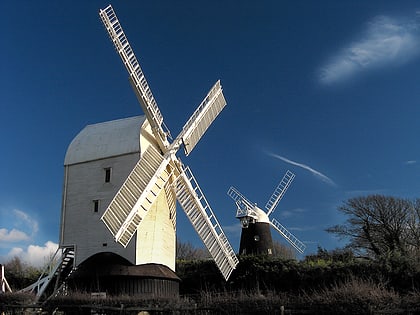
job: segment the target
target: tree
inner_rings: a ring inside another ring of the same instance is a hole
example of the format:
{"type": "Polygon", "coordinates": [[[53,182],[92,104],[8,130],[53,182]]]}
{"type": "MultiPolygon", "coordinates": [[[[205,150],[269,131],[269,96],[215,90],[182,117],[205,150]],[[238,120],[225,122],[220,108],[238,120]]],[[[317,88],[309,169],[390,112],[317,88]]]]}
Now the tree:
{"type": "Polygon", "coordinates": [[[409,248],[413,251],[414,255],[420,260],[420,199],[416,199],[418,200],[415,200],[413,209],[411,215],[410,215],[407,227],[407,240],[409,248]]]}
{"type": "Polygon", "coordinates": [[[336,225],[327,229],[327,232],[335,234],[342,238],[349,239],[348,248],[373,258],[377,258],[394,254],[415,256],[418,252],[420,248],[420,200],[411,201],[406,199],[398,198],[380,195],[371,195],[366,197],[358,197],[347,200],[338,209],[348,217],[345,223],[341,225],[336,225]]]}
{"type": "Polygon", "coordinates": [[[278,241],[274,240],[273,243],[273,256],[278,257],[280,257],[286,259],[296,259],[296,253],[294,249],[290,246],[286,245],[284,245],[278,241]]]}
{"type": "Polygon", "coordinates": [[[206,249],[202,248],[197,248],[193,246],[190,242],[184,243],[177,240],[176,243],[176,255],[177,259],[190,260],[202,259],[206,259],[209,258],[209,253],[206,249]]]}
{"type": "Polygon", "coordinates": [[[350,263],[354,261],[354,253],[350,249],[346,248],[342,249],[343,248],[332,249],[334,250],[328,250],[318,246],[317,253],[305,256],[304,261],[308,263],[319,263],[321,262],[326,264],[331,263],[350,263]]]}
{"type": "Polygon", "coordinates": [[[12,288],[12,290],[22,289],[29,285],[33,283],[37,280],[41,273],[41,269],[30,266],[21,261],[19,257],[15,256],[5,263],[4,265],[6,277],[9,284],[12,288]]]}

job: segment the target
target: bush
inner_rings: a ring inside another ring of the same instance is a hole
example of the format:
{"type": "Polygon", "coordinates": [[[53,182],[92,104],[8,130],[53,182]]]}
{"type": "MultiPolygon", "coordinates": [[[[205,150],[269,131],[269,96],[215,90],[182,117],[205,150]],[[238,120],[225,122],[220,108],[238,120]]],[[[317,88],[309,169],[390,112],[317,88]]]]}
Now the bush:
{"type": "Polygon", "coordinates": [[[325,288],[318,290],[312,290],[304,294],[309,305],[314,309],[321,308],[325,311],[329,311],[344,314],[365,314],[374,311],[378,311],[389,310],[399,308],[401,301],[400,295],[393,290],[387,288],[385,284],[376,282],[369,280],[364,280],[357,278],[351,278],[349,280],[336,284],[329,288],[325,288]]]}

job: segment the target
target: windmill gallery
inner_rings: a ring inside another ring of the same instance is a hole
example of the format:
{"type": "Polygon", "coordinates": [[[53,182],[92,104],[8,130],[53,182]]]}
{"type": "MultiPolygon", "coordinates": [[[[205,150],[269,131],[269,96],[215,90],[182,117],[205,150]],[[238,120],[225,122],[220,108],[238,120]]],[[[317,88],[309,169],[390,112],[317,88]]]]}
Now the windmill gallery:
{"type": "MultiPolygon", "coordinates": [[[[176,201],[180,204],[189,220],[211,255],[226,281],[238,264],[238,259],[189,167],[184,165],[176,153],[182,146],[186,157],[190,154],[208,128],[226,105],[220,81],[216,82],[176,138],[170,143],[170,134],[137,59],[113,9],[110,5],[98,13],[129,75],[130,82],[145,115],[100,123],[86,126],[73,140],[68,147],[64,163],[65,173],[60,232],[60,245],[47,273],[25,290],[35,292],[38,298],[44,297],[47,287],[54,285],[54,295],[64,290],[102,291],[112,293],[169,297],[179,295],[179,279],[175,272],[176,238],[176,201]]],[[[270,254],[271,238],[269,226],[273,226],[296,250],[302,253],[306,246],[274,219],[269,221],[268,217],[274,210],[295,176],[288,171],[266,205],[267,214],[251,203],[233,187],[227,193],[235,202],[238,208],[237,216],[242,223],[241,252],[270,254]]]]}

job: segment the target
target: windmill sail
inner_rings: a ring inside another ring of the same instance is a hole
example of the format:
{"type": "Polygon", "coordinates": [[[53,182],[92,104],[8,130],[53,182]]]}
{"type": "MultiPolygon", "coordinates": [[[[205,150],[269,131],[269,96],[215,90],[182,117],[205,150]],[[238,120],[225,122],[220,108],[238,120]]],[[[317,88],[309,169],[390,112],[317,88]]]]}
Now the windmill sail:
{"type": "Polygon", "coordinates": [[[188,156],[203,135],[214,120],[226,105],[226,101],[222,92],[222,88],[219,79],[212,88],[199,106],[184,126],[181,132],[175,141],[176,144],[181,139],[184,146],[185,154],[188,156]]]}
{"type": "Polygon", "coordinates": [[[276,208],[282,198],[289,187],[295,176],[293,173],[288,170],[278,185],[270,198],[267,203],[265,207],[267,211],[267,216],[269,216],[276,208]]]}
{"type": "Polygon", "coordinates": [[[167,146],[166,137],[169,133],[163,122],[163,117],[158,107],[154,97],[148,84],[138,61],[129,43],[114,11],[111,5],[109,6],[102,10],[101,9],[99,14],[117,51],[119,54],[130,76],[130,80],[144,112],[150,124],[155,135],[160,141],[161,145],[167,146]]]}
{"type": "Polygon", "coordinates": [[[196,181],[193,175],[187,166],[181,173],[176,181],[175,186],[177,198],[193,226],[212,256],[226,281],[238,263],[238,259],[235,254],[215,216],[212,211],[196,181]]]}
{"type": "Polygon", "coordinates": [[[303,253],[306,247],[306,245],[300,241],[290,232],[274,218],[272,218],[270,222],[274,229],[278,231],[295,249],[301,253],[303,253]]]}
{"type": "Polygon", "coordinates": [[[150,145],[146,150],[132,172],[109,205],[101,219],[114,236],[115,240],[126,247],[159,194],[164,188],[168,201],[173,224],[175,228],[174,201],[175,195],[187,214],[194,227],[215,260],[224,277],[228,278],[238,262],[237,258],[227,239],[189,169],[183,169],[180,162],[175,155],[182,143],[187,156],[190,153],[211,124],[225,106],[226,102],[222,92],[220,81],[217,81],[194,113],[184,126],[179,135],[171,145],[167,138],[169,131],[164,124],[163,118],[135,55],[126,37],[111,5],[99,12],[105,27],[130,76],[130,81],[150,125],[161,152],[150,145]],[[173,172],[178,178],[173,187],[168,181],[173,172]],[[176,191],[170,194],[169,189],[176,191]]]}
{"type": "Polygon", "coordinates": [[[252,214],[252,210],[255,206],[235,188],[231,186],[227,193],[230,197],[234,200],[238,207],[236,216],[238,217],[247,216],[253,216],[252,214]]]}
{"type": "Polygon", "coordinates": [[[109,205],[101,219],[114,236],[115,240],[125,247],[126,247],[141,221],[145,216],[167,181],[170,175],[166,170],[169,160],[164,158],[151,144],[147,149],[109,205]]]}

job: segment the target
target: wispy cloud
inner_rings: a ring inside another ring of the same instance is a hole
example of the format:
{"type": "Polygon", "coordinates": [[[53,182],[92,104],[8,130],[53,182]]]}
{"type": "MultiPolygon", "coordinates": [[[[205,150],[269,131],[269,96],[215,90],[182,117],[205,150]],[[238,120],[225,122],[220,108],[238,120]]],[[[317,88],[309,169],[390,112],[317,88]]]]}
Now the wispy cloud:
{"type": "Polygon", "coordinates": [[[280,212],[280,216],[284,218],[288,218],[297,215],[295,214],[300,214],[306,212],[306,210],[301,208],[294,208],[296,209],[288,210],[284,210],[280,212]]]}
{"type": "Polygon", "coordinates": [[[307,165],[297,162],[291,160],[285,157],[272,153],[268,153],[269,155],[273,157],[281,160],[287,163],[301,168],[306,170],[310,172],[315,176],[326,183],[333,186],[337,186],[336,185],[332,179],[318,171],[307,165]]]}
{"type": "Polygon", "coordinates": [[[22,223],[27,226],[26,227],[30,229],[31,233],[31,235],[35,235],[38,231],[39,229],[38,222],[34,219],[28,214],[23,211],[16,209],[12,211],[18,221],[18,223],[22,223]]]}
{"type": "Polygon", "coordinates": [[[370,189],[368,190],[354,190],[346,191],[345,194],[349,196],[353,196],[368,195],[384,194],[388,193],[386,189],[370,189]]]}
{"type": "Polygon", "coordinates": [[[231,225],[229,225],[223,226],[223,230],[227,233],[235,234],[236,235],[240,235],[240,234],[242,227],[240,223],[239,222],[231,225]]]}
{"type": "Polygon", "coordinates": [[[378,16],[368,23],[366,31],[361,35],[359,39],[350,44],[335,55],[321,68],[319,78],[323,84],[331,84],[351,77],[363,71],[369,70],[393,64],[401,64],[410,60],[420,54],[420,25],[418,20],[398,19],[385,16],[378,16]]]}
{"type": "Polygon", "coordinates": [[[417,161],[415,160],[407,160],[409,161],[405,161],[404,164],[407,165],[412,165],[417,164],[417,161]]]}
{"type": "Polygon", "coordinates": [[[288,230],[298,232],[302,232],[312,230],[314,229],[311,227],[289,227],[288,230]]]}

